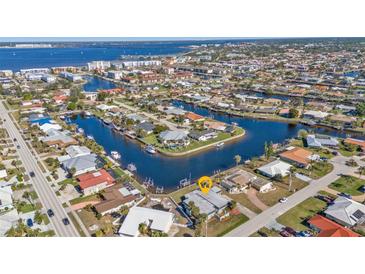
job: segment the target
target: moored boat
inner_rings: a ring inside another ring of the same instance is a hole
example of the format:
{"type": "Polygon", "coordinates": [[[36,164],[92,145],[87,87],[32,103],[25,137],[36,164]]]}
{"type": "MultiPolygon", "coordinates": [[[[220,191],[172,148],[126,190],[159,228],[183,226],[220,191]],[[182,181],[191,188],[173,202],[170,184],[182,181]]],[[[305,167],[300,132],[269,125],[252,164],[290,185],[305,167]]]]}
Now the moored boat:
{"type": "Polygon", "coordinates": [[[111,151],[111,157],[115,160],[119,160],[121,157],[120,153],[116,151],[111,151]]]}
{"type": "Polygon", "coordinates": [[[151,154],[155,154],[156,152],[156,150],[154,146],[150,145],[146,146],[145,150],[149,153],[151,154]]]}
{"type": "Polygon", "coordinates": [[[216,147],[219,148],[223,147],[224,146],[224,142],[218,142],[220,143],[216,144],[216,147]]]}

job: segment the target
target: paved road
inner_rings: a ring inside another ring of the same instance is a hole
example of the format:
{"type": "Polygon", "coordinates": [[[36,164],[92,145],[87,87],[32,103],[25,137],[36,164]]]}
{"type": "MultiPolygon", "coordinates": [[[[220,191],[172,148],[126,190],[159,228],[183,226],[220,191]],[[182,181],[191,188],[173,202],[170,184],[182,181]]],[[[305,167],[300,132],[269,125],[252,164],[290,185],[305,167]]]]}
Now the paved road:
{"type": "Polygon", "coordinates": [[[78,233],[70,219],[70,224],[66,226],[62,223],[62,219],[68,216],[62,205],[39,167],[35,158],[32,154],[25,141],[11,119],[1,100],[0,102],[0,117],[6,120],[2,127],[6,128],[11,139],[18,139],[15,143],[20,145],[20,149],[16,149],[18,153],[27,173],[32,171],[35,173],[35,177],[31,178],[34,188],[36,191],[43,206],[47,209],[51,208],[55,214],[50,220],[57,236],[68,237],[74,237],[79,236],[78,233]]]}
{"type": "MultiPolygon", "coordinates": [[[[267,209],[261,213],[240,226],[233,230],[229,233],[224,236],[231,237],[245,237],[249,236],[254,233],[261,228],[274,221],[281,215],[297,205],[308,198],[315,195],[319,191],[326,188],[332,182],[339,178],[340,174],[352,173],[357,168],[351,168],[345,165],[345,163],[348,158],[341,156],[336,156],[329,161],[334,165],[333,171],[321,178],[317,180],[313,180],[308,186],[302,189],[291,195],[288,199],[286,203],[279,203],[267,209]]],[[[360,164],[364,166],[364,162],[360,164]]]]}

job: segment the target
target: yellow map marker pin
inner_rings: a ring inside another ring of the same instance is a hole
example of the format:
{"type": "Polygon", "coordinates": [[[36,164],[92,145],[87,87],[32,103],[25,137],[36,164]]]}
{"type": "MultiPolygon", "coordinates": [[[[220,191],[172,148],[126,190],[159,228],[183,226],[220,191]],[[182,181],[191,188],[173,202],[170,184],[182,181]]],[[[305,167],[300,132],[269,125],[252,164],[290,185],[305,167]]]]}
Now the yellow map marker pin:
{"type": "Polygon", "coordinates": [[[213,184],[213,183],[210,177],[206,176],[201,177],[198,181],[198,185],[203,193],[207,195],[210,190],[213,184]]]}

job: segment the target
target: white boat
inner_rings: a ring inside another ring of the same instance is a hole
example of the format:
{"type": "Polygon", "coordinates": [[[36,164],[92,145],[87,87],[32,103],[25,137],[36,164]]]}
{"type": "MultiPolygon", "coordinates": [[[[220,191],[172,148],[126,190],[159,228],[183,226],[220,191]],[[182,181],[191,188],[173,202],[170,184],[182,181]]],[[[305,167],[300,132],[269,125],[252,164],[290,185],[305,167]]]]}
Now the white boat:
{"type": "Polygon", "coordinates": [[[156,150],[154,146],[150,145],[146,146],[145,150],[149,153],[151,154],[155,154],[156,152],[156,150]]]}
{"type": "Polygon", "coordinates": [[[95,140],[93,136],[91,135],[87,135],[87,138],[91,140],[95,140]]]}
{"type": "Polygon", "coordinates": [[[119,160],[121,157],[120,153],[116,151],[111,151],[111,157],[115,160],[119,160]]]}
{"type": "Polygon", "coordinates": [[[131,172],[135,172],[137,170],[136,166],[132,163],[130,163],[129,165],[128,163],[127,169],[131,172]]]}
{"type": "Polygon", "coordinates": [[[87,111],[86,112],[85,110],[84,115],[88,117],[92,115],[91,112],[87,111]]]}
{"type": "Polygon", "coordinates": [[[216,144],[216,147],[219,148],[223,147],[224,146],[224,142],[218,142],[220,143],[216,144]]]}
{"type": "Polygon", "coordinates": [[[84,130],[82,128],[78,128],[77,131],[78,133],[83,134],[84,134],[84,130]]]}

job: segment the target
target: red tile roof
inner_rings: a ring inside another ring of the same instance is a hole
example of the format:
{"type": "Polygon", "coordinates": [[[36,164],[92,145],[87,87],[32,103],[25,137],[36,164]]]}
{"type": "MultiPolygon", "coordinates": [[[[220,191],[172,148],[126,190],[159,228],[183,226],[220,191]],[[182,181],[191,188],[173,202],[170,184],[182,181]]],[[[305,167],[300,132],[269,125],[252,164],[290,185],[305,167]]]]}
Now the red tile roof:
{"type": "Polygon", "coordinates": [[[320,215],[315,215],[317,216],[312,217],[308,222],[313,226],[319,229],[320,233],[316,236],[319,237],[359,237],[360,235],[354,232],[349,229],[342,226],[320,215]]]}
{"type": "Polygon", "coordinates": [[[187,112],[185,115],[186,118],[190,120],[195,121],[203,120],[204,118],[205,117],[192,112],[187,112]]]}
{"type": "Polygon", "coordinates": [[[102,169],[101,170],[84,174],[81,175],[77,177],[81,189],[85,189],[106,182],[108,186],[114,184],[114,179],[106,170],[102,169]]]}

